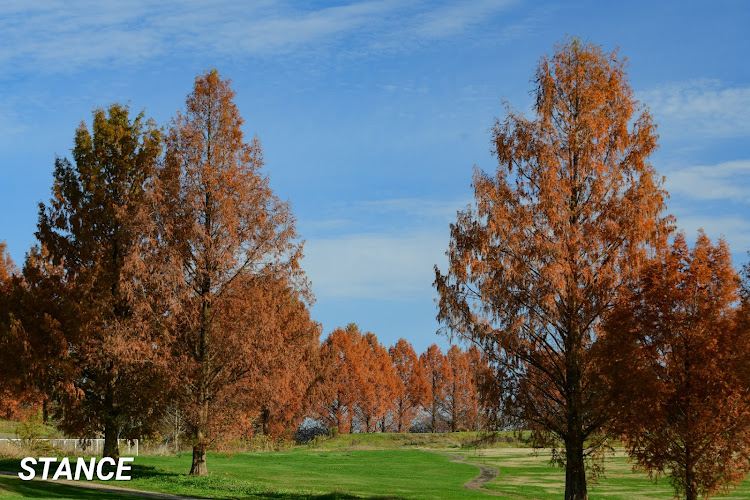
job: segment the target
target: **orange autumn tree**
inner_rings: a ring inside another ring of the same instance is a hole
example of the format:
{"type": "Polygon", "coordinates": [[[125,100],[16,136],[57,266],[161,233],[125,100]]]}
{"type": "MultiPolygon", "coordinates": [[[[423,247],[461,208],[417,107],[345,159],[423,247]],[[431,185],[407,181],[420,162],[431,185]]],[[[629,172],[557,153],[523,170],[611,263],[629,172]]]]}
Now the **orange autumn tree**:
{"type": "Polygon", "coordinates": [[[13,306],[14,289],[13,276],[18,272],[10,256],[7,252],[7,244],[0,239],[0,417],[8,419],[17,417],[19,408],[21,404],[20,391],[24,376],[23,371],[24,367],[19,355],[23,352],[23,346],[16,334],[13,306]]]}
{"type": "Polygon", "coordinates": [[[490,430],[499,430],[510,427],[514,427],[508,407],[513,393],[513,388],[501,367],[490,365],[487,357],[473,344],[467,352],[476,389],[476,393],[478,407],[474,429],[479,430],[485,429],[490,430]]]}
{"type": "Polygon", "coordinates": [[[386,348],[381,344],[373,333],[367,332],[363,337],[363,366],[364,376],[359,387],[358,412],[361,422],[363,431],[368,433],[378,431],[385,432],[390,425],[389,419],[391,411],[394,407],[395,397],[398,381],[393,364],[386,348]]]}
{"type": "Polygon", "coordinates": [[[425,378],[428,390],[424,408],[428,417],[427,425],[430,432],[437,432],[442,430],[442,414],[444,410],[447,391],[450,381],[451,373],[445,356],[436,344],[431,344],[425,352],[420,355],[419,359],[425,378]]]}
{"type": "Polygon", "coordinates": [[[17,350],[14,363],[26,373],[26,390],[37,394],[42,404],[42,421],[47,424],[50,413],[50,403],[68,399],[77,402],[80,394],[76,386],[77,360],[71,351],[71,346],[80,343],[76,303],[67,299],[70,295],[73,284],[67,281],[64,266],[56,266],[51,262],[49,254],[44,247],[33,246],[26,256],[22,278],[16,281],[14,288],[14,313],[16,317],[14,332],[17,339],[24,345],[17,350]]]}
{"type": "Polygon", "coordinates": [[[10,282],[12,277],[17,271],[17,269],[10,255],[7,251],[7,245],[4,241],[0,240],[0,285],[5,286],[10,282]]]}
{"type": "Polygon", "coordinates": [[[664,252],[645,269],[627,300],[617,306],[604,324],[604,334],[597,347],[618,430],[624,433],[629,454],[653,476],[667,475],[678,496],[691,500],[726,491],[728,486],[740,484],[750,468],[750,391],[750,346],[746,324],[742,325],[737,306],[739,282],[726,244],[721,239],[715,246],[701,231],[692,251],[680,233],[671,248],[664,252]]]}
{"type": "MultiPolygon", "coordinates": [[[[179,394],[179,404],[186,417],[193,449],[190,475],[207,475],[206,451],[243,421],[237,417],[252,411],[253,398],[245,386],[258,362],[256,344],[267,332],[245,325],[246,318],[266,312],[255,308],[254,291],[245,286],[257,279],[284,280],[300,299],[308,286],[298,265],[302,247],[298,242],[290,206],[274,195],[262,170],[264,162],[259,141],[245,142],[241,128],[243,121],[233,100],[235,93],[215,70],[196,77],[194,88],[187,98],[185,111],[177,114],[168,129],[164,164],[158,171],[151,190],[153,211],[151,236],[144,241],[141,269],[145,289],[159,291],[165,312],[159,315],[171,339],[169,344],[175,369],[172,383],[179,394]]],[[[267,318],[257,317],[252,320],[261,323],[267,318]]]]}
{"type": "Polygon", "coordinates": [[[336,427],[340,433],[351,433],[359,403],[361,388],[366,384],[366,376],[362,369],[364,361],[364,352],[362,348],[362,335],[356,324],[351,323],[345,328],[337,328],[326,337],[320,348],[316,377],[309,391],[308,402],[311,416],[321,420],[330,428],[336,427]]]}
{"type": "Polygon", "coordinates": [[[476,426],[479,413],[479,398],[477,390],[477,382],[469,355],[457,346],[453,344],[446,355],[447,366],[450,374],[446,388],[445,407],[445,420],[448,427],[451,432],[471,430],[477,430],[476,426]]]}
{"type": "Polygon", "coordinates": [[[422,366],[412,345],[402,338],[397,341],[395,345],[389,348],[389,354],[398,378],[395,388],[394,397],[394,424],[396,432],[408,431],[410,425],[418,413],[420,408],[425,404],[429,390],[422,366]]]}
{"type": "Polygon", "coordinates": [[[275,437],[292,434],[302,418],[304,397],[314,375],[314,363],[319,347],[319,325],[311,320],[307,305],[309,297],[289,286],[286,280],[271,276],[247,277],[244,293],[251,297],[250,301],[252,305],[241,319],[242,324],[252,337],[253,365],[246,381],[246,390],[251,398],[251,415],[255,416],[257,430],[263,434],[275,437]]]}
{"type": "Polygon", "coordinates": [[[439,296],[439,319],[444,329],[482,345],[493,363],[502,363],[525,381],[518,396],[526,423],[541,436],[548,435],[565,446],[560,458],[566,469],[566,500],[587,499],[586,458],[601,441],[595,438],[604,424],[592,383],[590,348],[596,340],[596,328],[602,317],[616,304],[621,291],[640,268],[650,248],[661,245],[670,219],[661,216],[666,194],[648,158],[656,147],[655,127],[647,110],[639,106],[627,81],[624,62],[617,53],[606,54],[598,47],[571,38],[556,47],[554,55],[540,59],[534,82],[534,118],[529,119],[507,106],[505,119],[497,122],[493,130],[493,149],[499,165],[493,174],[475,170],[473,185],[476,205],[461,212],[451,228],[448,271],[444,274],[436,267],[436,286],[439,296]]]}

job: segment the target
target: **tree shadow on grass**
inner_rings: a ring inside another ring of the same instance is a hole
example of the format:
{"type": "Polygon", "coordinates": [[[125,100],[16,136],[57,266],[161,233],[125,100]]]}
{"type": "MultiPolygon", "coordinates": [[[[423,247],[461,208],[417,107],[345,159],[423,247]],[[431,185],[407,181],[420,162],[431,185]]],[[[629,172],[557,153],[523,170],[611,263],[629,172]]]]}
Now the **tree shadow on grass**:
{"type": "Polygon", "coordinates": [[[0,476],[0,497],[4,491],[26,498],[65,499],[98,500],[98,499],[131,500],[135,497],[131,495],[123,495],[114,493],[110,491],[102,491],[60,484],[60,483],[37,481],[23,481],[18,478],[0,476]]]}
{"type": "Polygon", "coordinates": [[[345,493],[338,493],[336,492],[320,494],[312,494],[282,493],[266,492],[254,496],[242,497],[237,500],[252,500],[264,498],[286,500],[300,500],[304,499],[319,500],[404,500],[403,497],[391,496],[357,496],[345,493]]]}

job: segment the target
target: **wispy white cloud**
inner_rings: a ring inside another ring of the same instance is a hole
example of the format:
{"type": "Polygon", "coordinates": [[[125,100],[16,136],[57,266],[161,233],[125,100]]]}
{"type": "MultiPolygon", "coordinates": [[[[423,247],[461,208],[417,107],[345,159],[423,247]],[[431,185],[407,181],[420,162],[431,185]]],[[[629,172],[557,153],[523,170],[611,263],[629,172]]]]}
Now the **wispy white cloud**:
{"type": "MultiPolygon", "coordinates": [[[[513,38],[519,34],[519,24],[506,23],[506,28],[492,32],[481,31],[483,24],[496,20],[497,16],[519,2],[518,0],[467,0],[456,2],[427,2],[428,8],[412,8],[398,19],[390,19],[387,28],[380,37],[371,41],[369,49],[386,51],[401,50],[414,44],[428,43],[448,39],[452,37],[469,35],[478,30],[484,37],[499,38],[506,40],[513,38]]],[[[521,32],[525,32],[528,23],[524,21],[524,27],[521,32]]]]}
{"type": "Polygon", "coordinates": [[[464,209],[470,204],[472,200],[438,200],[413,197],[411,198],[391,198],[375,200],[365,200],[332,202],[322,215],[317,213],[315,217],[308,216],[301,218],[299,226],[301,232],[309,237],[325,238],[355,233],[381,233],[410,230],[419,232],[429,229],[448,229],[448,224],[455,221],[457,212],[464,209]]]}
{"type": "Polygon", "coordinates": [[[414,29],[416,35],[429,39],[438,39],[460,34],[484,21],[488,18],[507,8],[517,2],[513,0],[480,0],[478,1],[465,1],[458,4],[447,5],[432,11],[425,13],[417,18],[414,29]]]}
{"type": "Polygon", "coordinates": [[[425,218],[434,218],[451,220],[455,220],[457,211],[465,208],[470,202],[470,200],[462,201],[444,201],[416,198],[395,198],[391,199],[375,200],[357,202],[357,206],[364,210],[381,213],[401,214],[425,218]]]}
{"type": "Polygon", "coordinates": [[[691,240],[695,238],[699,229],[703,229],[706,234],[714,241],[721,237],[728,243],[737,262],[744,262],[748,259],[746,251],[750,251],[750,220],[740,215],[685,215],[677,218],[678,228],[685,231],[687,237],[691,240]]]}
{"type": "Polygon", "coordinates": [[[319,234],[307,238],[303,265],[313,284],[313,290],[318,298],[406,299],[431,297],[435,263],[444,269],[447,264],[446,252],[449,242],[448,223],[456,220],[456,212],[465,208],[469,201],[444,201],[421,198],[392,198],[388,199],[347,202],[338,207],[336,213],[347,213],[350,219],[310,220],[304,222],[305,234],[319,234]]]}
{"type": "Polygon", "coordinates": [[[489,0],[444,4],[422,3],[414,4],[390,0],[374,0],[314,9],[304,9],[280,0],[263,0],[252,2],[224,0],[209,3],[195,0],[176,2],[153,2],[149,0],[122,2],[81,1],[70,4],[61,0],[49,0],[32,4],[12,0],[0,4],[0,29],[5,39],[0,51],[0,64],[21,69],[48,72],[72,71],[87,65],[133,63],[179,53],[204,54],[238,57],[265,55],[315,49],[347,38],[348,48],[358,51],[379,50],[379,46],[390,44],[403,49],[416,40],[435,40],[459,35],[485,21],[514,2],[489,0]]]}
{"type": "Polygon", "coordinates": [[[724,137],[742,137],[750,135],[750,87],[733,87],[712,79],[701,79],[663,85],[656,88],[638,93],[638,98],[650,108],[659,126],[659,131],[663,136],[693,140],[697,134],[711,138],[724,137]]]}
{"type": "Polygon", "coordinates": [[[673,195],[677,195],[694,200],[729,200],[742,203],[750,203],[750,159],[719,163],[718,165],[693,166],[673,171],[666,174],[666,189],[673,195]]]}
{"type": "Polygon", "coordinates": [[[303,265],[312,282],[313,291],[319,299],[329,298],[402,299],[430,293],[434,276],[433,265],[438,264],[444,267],[447,260],[444,253],[448,245],[447,234],[443,235],[438,232],[421,232],[408,235],[399,235],[380,233],[349,235],[336,238],[307,240],[303,265]]]}

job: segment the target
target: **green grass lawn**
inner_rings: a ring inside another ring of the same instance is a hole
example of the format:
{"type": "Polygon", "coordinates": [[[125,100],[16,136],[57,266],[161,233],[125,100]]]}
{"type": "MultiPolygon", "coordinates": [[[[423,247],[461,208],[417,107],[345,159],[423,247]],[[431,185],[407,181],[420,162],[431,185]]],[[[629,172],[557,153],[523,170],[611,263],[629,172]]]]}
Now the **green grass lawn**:
{"type": "MultiPolygon", "coordinates": [[[[191,478],[185,475],[190,467],[191,456],[187,453],[174,457],[138,457],[135,462],[133,480],[116,484],[138,489],[211,498],[236,498],[240,499],[271,498],[293,499],[310,498],[394,498],[427,499],[442,498],[473,499],[486,497],[482,493],[462,489],[462,485],[477,474],[476,467],[448,462],[448,457],[416,450],[370,450],[324,451],[296,450],[289,452],[247,453],[237,454],[209,454],[208,461],[210,476],[202,478],[191,478]]],[[[18,460],[2,460],[0,470],[18,471],[18,460]]],[[[0,489],[0,500],[5,497],[0,489]]]]}
{"type": "MultiPolygon", "coordinates": [[[[320,499],[387,498],[420,499],[464,499],[491,498],[487,493],[462,489],[462,485],[480,472],[476,467],[463,463],[450,463],[447,456],[415,449],[408,435],[343,436],[318,444],[319,448],[299,447],[287,452],[232,453],[208,454],[209,477],[199,478],[187,477],[191,459],[190,452],[170,457],[142,456],[136,458],[132,480],[128,482],[108,482],[114,485],[144,490],[209,498],[261,499],[272,498],[293,500],[305,498],[320,499]]],[[[498,468],[499,476],[487,485],[488,489],[507,494],[508,498],[559,499],[564,493],[564,470],[549,465],[549,454],[541,451],[535,456],[530,448],[510,447],[505,443],[488,449],[471,448],[455,436],[445,435],[439,441],[450,454],[465,456],[468,462],[481,463],[498,468]]],[[[627,458],[621,453],[606,458],[606,475],[589,487],[590,499],[673,499],[672,487],[664,477],[655,485],[644,472],[633,472],[627,458]]],[[[0,500],[24,498],[119,498],[111,494],[82,490],[49,482],[26,482],[0,476],[0,500]]],[[[750,481],[746,481],[730,498],[750,500],[750,481]]],[[[0,470],[18,472],[18,459],[0,460],[0,470]]]]}
{"type": "MultiPolygon", "coordinates": [[[[495,480],[487,484],[486,488],[520,498],[531,498],[543,500],[563,498],[564,492],[564,469],[549,465],[550,454],[541,450],[534,455],[530,449],[515,448],[452,452],[468,457],[466,461],[490,465],[499,468],[499,475],[495,480]]],[[[594,500],[638,500],[669,499],[674,497],[674,492],[667,478],[662,477],[655,483],[643,472],[632,472],[632,464],[621,449],[613,456],[607,456],[605,464],[605,475],[589,486],[589,499],[594,500]]],[[[730,495],[718,495],[711,498],[729,498],[741,500],[750,500],[750,481],[746,480],[737,490],[733,490],[730,495]]]]}

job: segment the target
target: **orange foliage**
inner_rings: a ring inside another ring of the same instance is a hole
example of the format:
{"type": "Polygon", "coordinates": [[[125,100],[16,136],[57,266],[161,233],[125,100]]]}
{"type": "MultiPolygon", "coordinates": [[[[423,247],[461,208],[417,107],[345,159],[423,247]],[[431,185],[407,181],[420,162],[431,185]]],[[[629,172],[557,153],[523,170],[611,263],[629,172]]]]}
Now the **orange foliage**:
{"type": "Polygon", "coordinates": [[[363,382],[359,389],[358,412],[364,432],[374,432],[379,428],[382,433],[390,427],[389,416],[394,407],[395,394],[399,380],[388,352],[372,333],[368,332],[363,337],[363,382]]]}
{"type": "Polygon", "coordinates": [[[431,432],[437,432],[443,429],[442,414],[445,408],[448,387],[451,382],[452,373],[445,357],[442,352],[436,344],[432,344],[425,352],[420,355],[419,360],[423,370],[428,389],[425,408],[428,415],[428,427],[431,432]]]}
{"type": "Polygon", "coordinates": [[[14,395],[18,387],[21,376],[13,358],[18,356],[19,346],[14,335],[12,323],[13,319],[11,308],[13,291],[12,290],[12,276],[15,271],[15,266],[6,251],[7,247],[4,241],[0,241],[0,415],[5,414],[9,415],[15,411],[17,406],[14,395]]]}
{"type": "Polygon", "coordinates": [[[506,376],[502,366],[490,366],[488,357],[473,344],[467,352],[477,392],[478,410],[473,428],[477,430],[485,429],[490,430],[498,430],[513,426],[510,417],[508,407],[514,391],[506,376]]]}
{"type": "Polygon", "coordinates": [[[468,353],[464,352],[458,346],[452,345],[446,356],[446,360],[450,374],[446,390],[445,407],[445,414],[446,422],[451,432],[470,430],[477,430],[477,421],[479,413],[479,398],[477,388],[476,373],[472,366],[468,353]]]}
{"type": "Polygon", "coordinates": [[[299,295],[285,280],[271,277],[256,277],[249,280],[243,293],[247,295],[250,306],[240,320],[251,342],[249,346],[253,351],[251,357],[254,361],[244,385],[250,398],[251,413],[256,417],[257,427],[261,433],[275,437],[292,435],[303,415],[303,399],[314,375],[313,364],[318,352],[319,325],[312,321],[305,303],[299,295]]]}
{"type": "Polygon", "coordinates": [[[411,344],[401,337],[388,351],[398,378],[394,390],[394,424],[396,432],[404,432],[409,430],[410,425],[418,413],[420,408],[426,403],[429,389],[422,365],[419,363],[419,359],[411,344]]]}
{"type": "Polygon", "coordinates": [[[351,433],[356,415],[361,389],[366,382],[362,369],[363,361],[362,336],[357,325],[350,323],[345,329],[338,328],[329,334],[322,344],[321,348],[316,381],[311,391],[311,396],[309,405],[312,416],[321,420],[330,427],[337,427],[340,433],[351,433]]]}
{"type": "Polygon", "coordinates": [[[737,308],[739,280],[732,266],[730,251],[722,240],[714,246],[701,231],[691,251],[681,234],[676,237],[673,245],[644,270],[631,295],[613,311],[604,326],[605,333],[597,348],[618,429],[625,434],[630,455],[651,474],[667,474],[678,495],[694,500],[700,495],[706,497],[742,480],[750,468],[750,384],[750,346],[746,319],[739,316],[743,311],[737,308]]]}
{"type": "MultiPolygon", "coordinates": [[[[151,289],[159,299],[155,303],[166,312],[157,316],[165,319],[175,368],[171,383],[180,396],[179,403],[186,415],[193,446],[192,475],[206,475],[206,450],[219,442],[222,436],[237,430],[238,415],[252,413],[259,403],[248,385],[261,380],[252,376],[258,364],[259,347],[271,337],[306,335],[309,329],[301,309],[297,309],[300,331],[282,333],[283,321],[266,316],[285,300],[307,301],[311,299],[306,282],[298,264],[301,252],[289,206],[274,195],[262,171],[263,157],[259,141],[244,142],[241,119],[229,83],[213,71],[196,77],[194,89],[187,97],[185,112],[175,117],[168,131],[165,163],[158,171],[151,191],[154,213],[151,221],[152,235],[144,243],[144,260],[137,264],[146,290],[151,289]],[[289,291],[286,299],[278,296],[256,304],[256,293],[276,282],[289,291]]],[[[266,401],[265,410],[288,414],[277,402],[266,401]]],[[[272,339],[275,354],[286,354],[272,339]]],[[[300,358],[295,348],[288,362],[300,358]]],[[[275,379],[285,378],[276,372],[275,379]]]]}
{"type": "Polygon", "coordinates": [[[476,170],[473,178],[476,206],[460,212],[456,223],[451,226],[450,267],[445,276],[436,268],[436,287],[440,296],[438,317],[448,330],[474,341],[526,381],[519,396],[529,426],[552,434],[565,444],[566,499],[582,500],[587,497],[584,457],[588,447],[600,442],[590,438],[603,427],[592,386],[589,350],[596,337],[595,327],[617,300],[621,290],[643,263],[650,248],[661,245],[669,228],[669,218],[660,217],[666,195],[647,157],[656,149],[656,129],[647,110],[639,107],[628,84],[624,63],[616,52],[605,55],[600,48],[574,39],[557,46],[553,56],[541,58],[535,78],[535,119],[528,119],[507,106],[505,119],[496,123],[493,131],[494,151],[499,163],[494,175],[476,170]]]}

